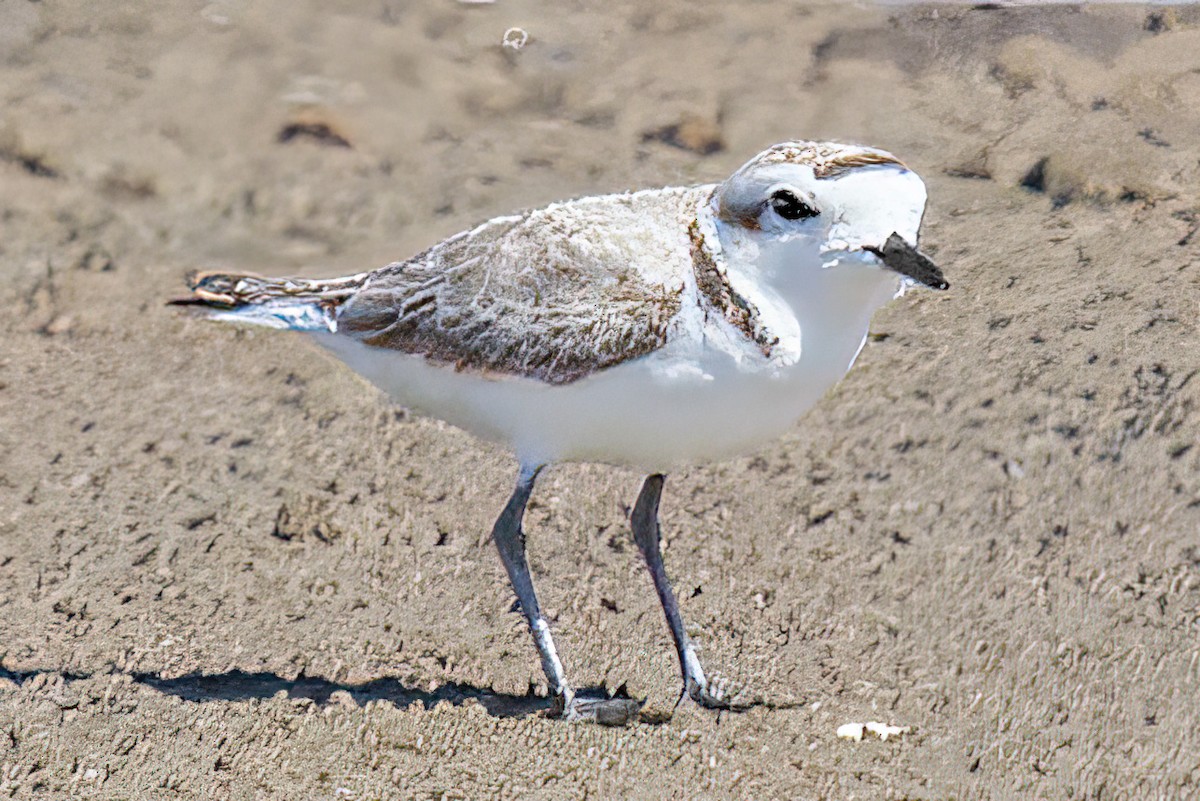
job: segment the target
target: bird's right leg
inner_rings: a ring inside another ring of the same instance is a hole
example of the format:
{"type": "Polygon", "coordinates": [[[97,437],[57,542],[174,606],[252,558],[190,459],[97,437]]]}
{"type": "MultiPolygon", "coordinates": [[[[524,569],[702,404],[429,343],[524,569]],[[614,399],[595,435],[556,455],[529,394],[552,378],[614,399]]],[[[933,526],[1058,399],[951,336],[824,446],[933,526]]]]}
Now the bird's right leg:
{"type": "Polygon", "coordinates": [[[542,467],[522,465],[516,486],[508,502],[493,527],[493,538],[535,642],[554,702],[553,712],[568,720],[591,719],[607,725],[624,725],[637,711],[640,705],[628,699],[580,699],[567,681],[546,620],[542,615],[526,557],[525,536],[522,526],[523,516],[536,479],[542,467]]]}
{"type": "Polygon", "coordinates": [[[711,686],[702,668],[681,616],[677,600],[667,575],[661,553],[661,538],[658,517],[659,504],[665,476],[653,473],[645,479],[631,515],[631,526],[635,540],[651,576],[676,647],[683,680],[683,692],[705,708],[729,710],[742,710],[744,706],[731,700],[722,687],[711,686]]]}

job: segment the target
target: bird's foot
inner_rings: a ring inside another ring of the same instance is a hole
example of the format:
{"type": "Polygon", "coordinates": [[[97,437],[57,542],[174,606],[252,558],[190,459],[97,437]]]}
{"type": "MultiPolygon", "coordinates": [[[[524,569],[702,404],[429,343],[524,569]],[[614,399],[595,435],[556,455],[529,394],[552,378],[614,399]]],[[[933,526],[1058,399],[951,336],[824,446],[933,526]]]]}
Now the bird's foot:
{"type": "Polygon", "coordinates": [[[626,698],[590,698],[580,697],[572,693],[556,696],[551,709],[551,715],[570,722],[588,721],[607,726],[624,726],[636,719],[643,704],[635,700],[626,698]]]}
{"type": "Polygon", "coordinates": [[[695,702],[704,708],[722,711],[733,711],[738,712],[748,710],[753,704],[742,700],[740,691],[735,691],[728,680],[718,675],[714,675],[711,679],[689,676],[685,681],[685,693],[695,702]]]}

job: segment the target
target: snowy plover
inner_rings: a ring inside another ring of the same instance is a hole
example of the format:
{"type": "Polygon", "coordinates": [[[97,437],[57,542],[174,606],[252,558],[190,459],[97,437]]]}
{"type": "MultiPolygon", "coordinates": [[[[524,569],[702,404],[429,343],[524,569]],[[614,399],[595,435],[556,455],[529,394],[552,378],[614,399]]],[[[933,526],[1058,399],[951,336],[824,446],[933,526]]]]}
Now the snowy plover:
{"type": "Polygon", "coordinates": [[[723,183],[583,198],[485,222],[408,260],[352,276],[326,280],[206,273],[192,277],[190,302],[219,319],[306,331],[402,404],[513,448],[521,466],[516,488],[493,528],[493,537],[537,646],[557,711],[567,718],[624,719],[635,706],[630,701],[577,698],[565,675],[534,589],[525,552],[522,517],[539,471],[554,460],[593,460],[639,467],[648,473],[630,518],[633,535],[651,574],[678,652],[685,693],[705,707],[730,708],[730,698],[710,685],[691,645],[659,549],[658,508],[665,470],[679,463],[727,456],[753,447],[783,433],[849,369],[863,345],[872,313],[909,284],[946,289],[941,271],[915,248],[927,193],[919,177],[886,151],[831,143],[786,142],[758,154],[723,183]]]}

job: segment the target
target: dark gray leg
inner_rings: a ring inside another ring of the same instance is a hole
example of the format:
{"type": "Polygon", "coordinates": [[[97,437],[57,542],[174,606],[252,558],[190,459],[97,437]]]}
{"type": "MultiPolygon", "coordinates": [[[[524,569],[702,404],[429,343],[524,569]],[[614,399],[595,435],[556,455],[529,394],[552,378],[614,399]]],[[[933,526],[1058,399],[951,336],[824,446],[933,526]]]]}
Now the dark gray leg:
{"type": "Polygon", "coordinates": [[[684,692],[702,706],[717,709],[732,709],[737,708],[721,691],[710,688],[680,615],[678,604],[666,573],[661,554],[658,510],[664,479],[662,474],[652,474],[646,478],[631,516],[631,525],[635,540],[650,573],[676,646],[684,683],[684,692]]]}
{"type": "Polygon", "coordinates": [[[492,535],[540,654],[543,668],[549,682],[550,692],[565,705],[573,698],[573,692],[566,682],[562,667],[546,622],[541,614],[525,552],[525,536],[521,525],[525,509],[541,466],[531,467],[522,466],[516,486],[506,506],[494,524],[492,535]]]}
{"type": "Polygon", "coordinates": [[[624,725],[637,711],[640,705],[626,699],[579,699],[568,684],[547,623],[542,616],[527,560],[522,522],[525,509],[541,466],[522,465],[515,489],[506,506],[495,523],[492,532],[494,540],[535,642],[554,702],[554,712],[569,720],[590,719],[609,725],[624,725]]]}

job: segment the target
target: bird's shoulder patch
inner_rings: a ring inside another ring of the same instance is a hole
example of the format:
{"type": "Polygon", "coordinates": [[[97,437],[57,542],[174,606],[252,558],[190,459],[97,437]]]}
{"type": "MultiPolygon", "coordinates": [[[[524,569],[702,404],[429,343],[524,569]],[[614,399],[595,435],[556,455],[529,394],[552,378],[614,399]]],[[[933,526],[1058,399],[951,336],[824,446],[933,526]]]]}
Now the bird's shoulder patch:
{"type": "Polygon", "coordinates": [[[726,271],[720,262],[720,256],[711,248],[697,218],[689,227],[692,265],[698,290],[708,303],[732,326],[743,336],[755,344],[764,357],[770,358],[779,340],[766,325],[757,307],[737,291],[730,281],[726,271]]]}

